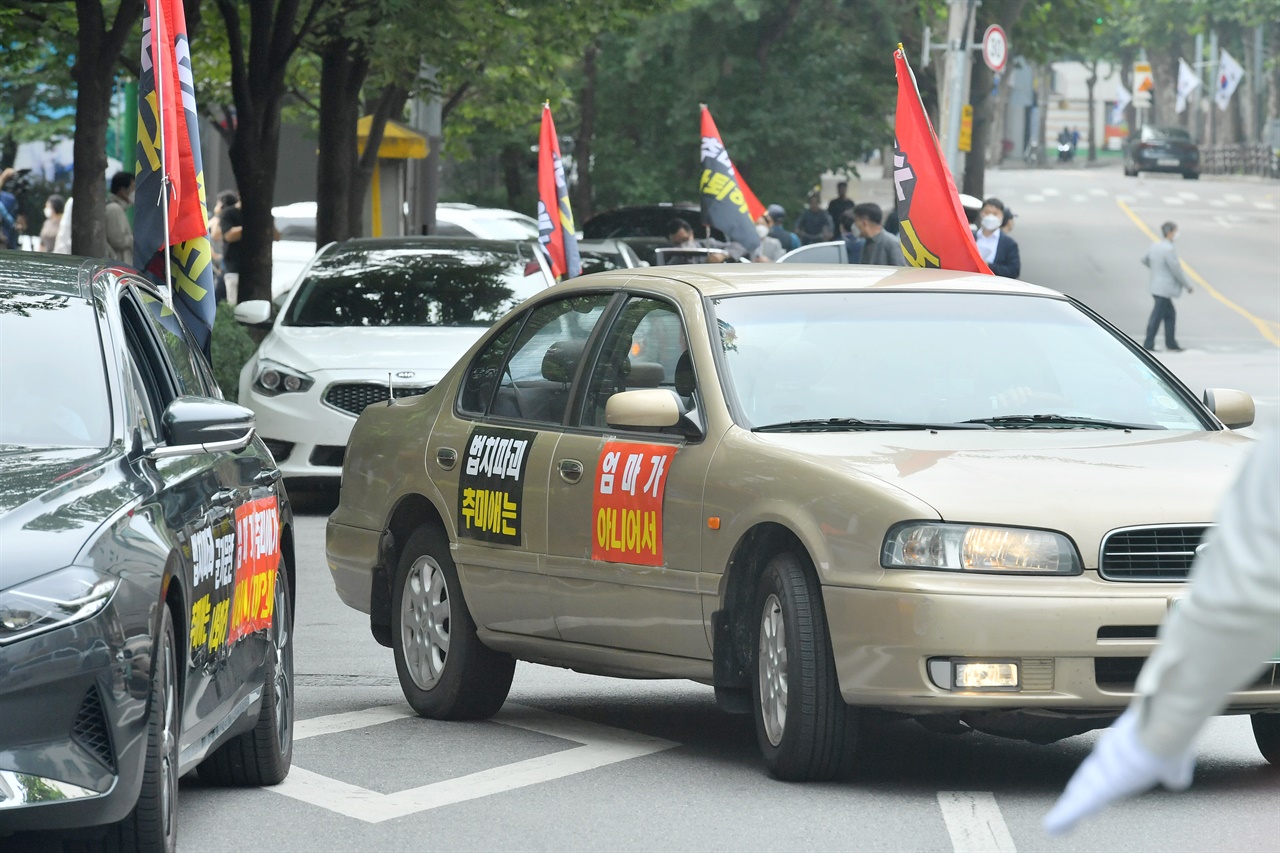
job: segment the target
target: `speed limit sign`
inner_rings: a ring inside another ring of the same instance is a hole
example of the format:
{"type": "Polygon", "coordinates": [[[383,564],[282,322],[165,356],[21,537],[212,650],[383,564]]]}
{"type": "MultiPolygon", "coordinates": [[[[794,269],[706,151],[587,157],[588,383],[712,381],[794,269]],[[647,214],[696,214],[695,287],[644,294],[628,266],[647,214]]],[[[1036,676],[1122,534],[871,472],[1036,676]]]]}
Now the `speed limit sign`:
{"type": "Polygon", "coordinates": [[[1002,73],[1007,63],[1008,53],[1008,43],[1005,31],[999,26],[993,24],[987,28],[983,36],[982,47],[983,58],[987,66],[995,73],[1002,73]]]}

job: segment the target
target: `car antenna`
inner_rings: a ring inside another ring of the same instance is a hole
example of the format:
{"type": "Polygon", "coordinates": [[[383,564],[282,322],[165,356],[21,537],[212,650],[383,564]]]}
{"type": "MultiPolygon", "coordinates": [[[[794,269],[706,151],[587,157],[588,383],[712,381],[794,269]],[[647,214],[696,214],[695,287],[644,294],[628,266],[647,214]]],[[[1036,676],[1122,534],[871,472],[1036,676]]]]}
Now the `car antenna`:
{"type": "Polygon", "coordinates": [[[392,381],[392,373],[388,371],[388,388],[389,396],[388,405],[391,405],[395,403],[394,388],[392,381]]]}

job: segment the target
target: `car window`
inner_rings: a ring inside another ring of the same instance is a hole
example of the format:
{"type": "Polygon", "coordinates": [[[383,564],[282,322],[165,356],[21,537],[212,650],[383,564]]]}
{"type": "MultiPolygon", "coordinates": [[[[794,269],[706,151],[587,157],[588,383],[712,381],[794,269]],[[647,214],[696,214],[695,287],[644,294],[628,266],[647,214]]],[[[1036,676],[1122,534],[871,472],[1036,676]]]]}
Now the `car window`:
{"type": "Polygon", "coordinates": [[[157,423],[160,415],[176,397],[181,395],[183,391],[168,368],[152,329],[152,322],[135,297],[133,287],[121,290],[120,309],[127,344],[139,371],[157,423]]]}
{"type": "Polygon", "coordinates": [[[202,363],[203,357],[192,344],[185,329],[179,321],[176,314],[165,305],[163,301],[145,289],[132,287],[146,309],[146,315],[157,338],[160,342],[177,377],[180,394],[198,396],[213,396],[206,382],[202,363]]]}
{"type": "Polygon", "coordinates": [[[458,401],[459,412],[475,415],[486,414],[510,347],[523,325],[525,315],[521,315],[487,343],[473,359],[464,377],[458,401]]]}
{"type": "Polygon", "coordinates": [[[570,395],[572,383],[590,335],[613,295],[606,292],[563,298],[541,306],[531,312],[514,341],[501,376],[490,411],[493,416],[548,423],[563,422],[570,395]]]}
{"type": "Polygon", "coordinates": [[[132,346],[128,346],[124,353],[125,374],[123,380],[125,403],[133,420],[153,442],[159,435],[159,413],[145,383],[132,346]]]}
{"type": "Polygon", "coordinates": [[[620,253],[612,253],[601,250],[579,250],[582,264],[582,274],[586,274],[628,268],[627,263],[620,253]]]}
{"type": "Polygon", "coordinates": [[[111,413],[101,340],[93,306],[81,298],[58,294],[0,289],[0,426],[0,445],[79,447],[104,447],[111,442],[111,413]]]}
{"type": "Polygon", "coordinates": [[[648,297],[630,297],[605,336],[586,388],[582,424],[586,426],[605,427],[605,407],[609,397],[615,393],[640,388],[667,388],[684,392],[687,388],[677,389],[677,373],[684,370],[692,371],[686,335],[680,316],[675,306],[665,301],[648,297]]]}

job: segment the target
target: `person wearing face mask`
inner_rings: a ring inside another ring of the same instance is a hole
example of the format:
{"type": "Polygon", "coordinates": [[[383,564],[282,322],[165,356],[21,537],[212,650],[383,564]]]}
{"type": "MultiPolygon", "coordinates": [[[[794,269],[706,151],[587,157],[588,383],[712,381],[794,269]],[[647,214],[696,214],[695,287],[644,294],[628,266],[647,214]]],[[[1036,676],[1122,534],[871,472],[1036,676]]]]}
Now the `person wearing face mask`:
{"type": "Polygon", "coordinates": [[[1150,269],[1149,289],[1155,303],[1149,319],[1143,346],[1149,351],[1154,351],[1156,335],[1162,322],[1164,326],[1166,350],[1171,352],[1182,351],[1175,338],[1176,313],[1173,301],[1184,291],[1191,293],[1192,289],[1173,244],[1178,232],[1176,223],[1170,221],[1163,223],[1161,230],[1164,239],[1152,245],[1142,259],[1142,263],[1150,269]]]}
{"type": "Polygon", "coordinates": [[[44,216],[44,221],[39,234],[39,251],[53,253],[56,239],[64,212],[65,202],[61,195],[54,194],[49,196],[46,201],[43,212],[44,216]]]}
{"type": "Polygon", "coordinates": [[[1010,278],[1018,278],[1020,274],[1020,255],[1016,241],[1001,229],[1004,219],[1005,206],[1001,200],[993,197],[985,200],[980,211],[979,226],[975,236],[979,254],[993,274],[1010,278]]]}
{"type": "Polygon", "coordinates": [[[760,239],[760,244],[750,258],[754,262],[775,262],[785,253],[780,241],[769,235],[772,223],[768,214],[764,212],[756,222],[755,228],[760,239]]]}
{"type": "Polygon", "coordinates": [[[110,184],[110,192],[106,204],[106,235],[107,247],[106,256],[125,264],[132,264],[133,244],[133,231],[127,215],[127,209],[134,203],[134,174],[121,170],[113,175],[110,184]]]}

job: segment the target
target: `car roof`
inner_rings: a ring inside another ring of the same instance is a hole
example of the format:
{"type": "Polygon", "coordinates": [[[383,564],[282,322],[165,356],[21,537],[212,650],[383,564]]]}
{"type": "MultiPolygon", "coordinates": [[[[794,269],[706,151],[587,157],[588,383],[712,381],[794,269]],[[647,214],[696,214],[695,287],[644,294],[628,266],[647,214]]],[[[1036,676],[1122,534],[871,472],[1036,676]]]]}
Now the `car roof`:
{"type": "Polygon", "coordinates": [[[52,293],[88,299],[89,295],[89,283],[94,270],[110,265],[103,260],[70,255],[0,250],[0,289],[16,289],[34,292],[52,293]]]}
{"type": "Polygon", "coordinates": [[[780,271],[775,264],[720,264],[711,272],[706,264],[655,267],[599,273],[560,284],[547,292],[569,289],[576,284],[595,284],[617,286],[629,281],[633,284],[653,284],[660,287],[665,283],[680,282],[696,288],[703,296],[718,297],[738,294],[788,291],[812,291],[883,290],[1005,293],[1063,298],[1062,294],[1048,288],[998,276],[947,270],[861,265],[788,264],[780,271]]]}
{"type": "Polygon", "coordinates": [[[414,250],[455,251],[480,250],[489,251],[502,251],[517,254],[519,244],[531,244],[533,240],[520,240],[510,239],[502,240],[465,237],[410,236],[406,237],[364,238],[350,239],[333,245],[332,249],[326,253],[326,260],[349,254],[391,250],[410,251],[414,250]]]}

